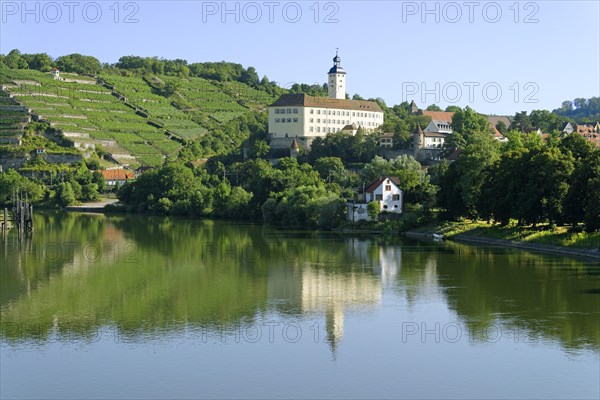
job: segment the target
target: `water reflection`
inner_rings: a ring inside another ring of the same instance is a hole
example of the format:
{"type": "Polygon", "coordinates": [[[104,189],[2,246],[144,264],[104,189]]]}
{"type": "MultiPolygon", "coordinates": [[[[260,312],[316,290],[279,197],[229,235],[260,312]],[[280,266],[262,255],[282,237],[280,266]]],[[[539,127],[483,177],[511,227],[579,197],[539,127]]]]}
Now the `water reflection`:
{"type": "Polygon", "coordinates": [[[7,341],[29,340],[46,341],[56,336],[92,341],[104,327],[115,327],[120,337],[132,340],[198,329],[218,332],[240,326],[250,326],[268,313],[275,313],[283,319],[318,317],[324,319],[327,342],[334,356],[348,329],[345,322],[348,313],[371,313],[382,307],[383,298],[408,304],[409,308],[436,301],[445,303],[474,332],[496,324],[524,331],[529,335],[559,342],[566,348],[600,350],[600,306],[598,265],[580,261],[508,250],[406,241],[380,242],[378,238],[362,238],[302,232],[284,232],[257,225],[134,216],[113,216],[46,213],[36,215],[36,232],[32,242],[19,244],[12,235],[2,244],[0,275],[1,333],[7,341]]]}

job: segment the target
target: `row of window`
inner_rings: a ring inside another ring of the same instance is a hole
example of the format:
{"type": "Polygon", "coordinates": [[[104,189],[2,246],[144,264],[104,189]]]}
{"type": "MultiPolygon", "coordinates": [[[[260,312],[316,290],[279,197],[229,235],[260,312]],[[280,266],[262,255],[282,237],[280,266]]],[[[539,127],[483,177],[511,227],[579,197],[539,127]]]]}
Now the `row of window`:
{"type": "Polygon", "coordinates": [[[288,108],[286,109],[275,109],[275,114],[298,114],[298,108],[288,108]]]}
{"type": "MultiPolygon", "coordinates": [[[[317,119],[317,123],[331,124],[344,125],[349,125],[351,121],[347,120],[343,120],[317,119]]],[[[274,123],[296,123],[300,120],[297,118],[291,118],[275,118],[274,123]]],[[[356,125],[370,127],[374,127],[379,126],[374,122],[368,122],[358,121],[356,125]]],[[[313,133],[313,127],[311,125],[308,130],[313,133]]],[[[313,119],[311,117],[310,122],[313,123],[313,119]]]]}
{"type": "MultiPolygon", "coordinates": [[[[367,112],[361,112],[337,110],[332,110],[310,109],[309,114],[325,115],[344,116],[348,116],[370,118],[383,119],[383,113],[367,112]]],[[[291,108],[283,109],[275,108],[275,114],[299,114],[299,108],[291,108]]]]}
{"type": "Polygon", "coordinates": [[[326,115],[349,116],[358,117],[377,118],[379,119],[383,117],[382,113],[366,112],[357,112],[353,111],[350,114],[350,111],[330,110],[310,109],[309,114],[326,115]]]}
{"type": "MultiPolygon", "coordinates": [[[[399,201],[400,199],[400,195],[398,194],[393,194],[392,197],[392,201],[399,201]]],[[[381,194],[376,194],[375,196],[375,200],[378,201],[382,201],[383,199],[383,195],[381,194]]],[[[391,190],[390,188],[389,190],[391,190]]]]}
{"type": "MultiPolygon", "coordinates": [[[[317,118],[316,122],[319,123],[324,122],[322,123],[333,124],[343,124],[348,125],[350,124],[350,120],[337,120],[337,123],[336,120],[324,119],[323,118],[322,122],[320,118],[317,118]]],[[[311,118],[309,120],[310,123],[313,123],[315,119],[311,118]]]]}

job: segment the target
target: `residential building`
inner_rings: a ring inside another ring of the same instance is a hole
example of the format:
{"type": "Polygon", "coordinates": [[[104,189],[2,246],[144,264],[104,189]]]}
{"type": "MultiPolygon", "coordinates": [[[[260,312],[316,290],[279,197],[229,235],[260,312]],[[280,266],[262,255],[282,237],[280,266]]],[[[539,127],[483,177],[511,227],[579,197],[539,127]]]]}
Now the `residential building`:
{"type": "Polygon", "coordinates": [[[594,124],[576,125],[575,132],[585,138],[598,148],[600,148],[600,123],[597,122],[594,124]]]}
{"type": "Polygon", "coordinates": [[[403,199],[403,190],[399,187],[400,183],[399,178],[395,177],[380,177],[363,189],[363,193],[359,193],[359,198],[357,202],[347,203],[347,220],[355,222],[363,220],[369,221],[370,217],[368,214],[367,207],[370,202],[377,202],[379,205],[380,212],[398,213],[402,213],[403,199]]]}
{"type": "Polygon", "coordinates": [[[567,134],[571,134],[574,130],[574,129],[571,123],[569,122],[567,122],[561,131],[562,133],[567,134]]]}
{"type": "Polygon", "coordinates": [[[439,160],[445,139],[449,133],[433,132],[430,131],[426,132],[418,125],[413,136],[413,154],[414,158],[421,162],[429,160],[439,160]]]}
{"type": "Polygon", "coordinates": [[[125,184],[129,180],[134,178],[134,173],[130,171],[121,168],[112,169],[102,170],[99,171],[104,178],[105,182],[108,186],[114,186],[118,184],[125,184]]]}
{"type": "Polygon", "coordinates": [[[393,140],[394,134],[392,133],[383,133],[380,137],[380,147],[385,148],[392,148],[393,146],[393,140]]]}
{"type": "Polygon", "coordinates": [[[453,112],[433,111],[421,111],[421,115],[427,116],[431,117],[432,121],[425,127],[424,132],[431,132],[436,133],[449,134],[453,132],[451,126],[452,122],[453,112]]]}

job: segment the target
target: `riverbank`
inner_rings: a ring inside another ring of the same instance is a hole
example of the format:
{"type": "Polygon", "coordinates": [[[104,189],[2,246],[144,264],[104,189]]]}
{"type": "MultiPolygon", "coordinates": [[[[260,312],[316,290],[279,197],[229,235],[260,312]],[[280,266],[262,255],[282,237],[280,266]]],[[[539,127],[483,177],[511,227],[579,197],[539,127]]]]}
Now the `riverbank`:
{"type": "Polygon", "coordinates": [[[533,251],[586,257],[600,259],[600,232],[590,233],[573,231],[566,227],[554,227],[543,226],[536,228],[528,228],[513,226],[502,227],[484,222],[466,221],[462,222],[442,222],[434,223],[410,230],[404,233],[408,237],[433,237],[433,235],[443,235],[445,239],[468,243],[474,243],[510,247],[533,251]]]}
{"type": "Polygon", "coordinates": [[[106,211],[105,208],[108,205],[114,206],[120,201],[117,199],[104,198],[99,201],[91,203],[85,203],[80,205],[70,206],[65,207],[64,210],[70,212],[88,212],[103,213],[106,211]]]}

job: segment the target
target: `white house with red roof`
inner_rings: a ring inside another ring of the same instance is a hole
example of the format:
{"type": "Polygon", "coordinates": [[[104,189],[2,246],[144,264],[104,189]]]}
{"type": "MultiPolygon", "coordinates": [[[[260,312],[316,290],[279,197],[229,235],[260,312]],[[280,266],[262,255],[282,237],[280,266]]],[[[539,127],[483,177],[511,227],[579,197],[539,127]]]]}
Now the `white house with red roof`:
{"type": "Polygon", "coordinates": [[[400,182],[399,178],[386,176],[377,179],[367,186],[359,196],[359,202],[353,203],[348,203],[348,209],[347,218],[351,221],[370,220],[367,210],[368,203],[373,202],[378,202],[380,212],[402,213],[403,199],[403,192],[400,186],[400,182]]]}

